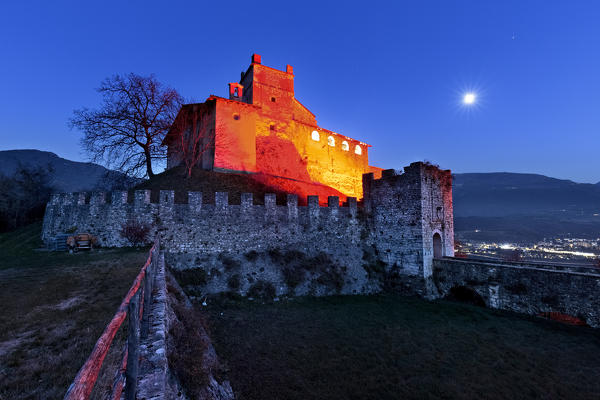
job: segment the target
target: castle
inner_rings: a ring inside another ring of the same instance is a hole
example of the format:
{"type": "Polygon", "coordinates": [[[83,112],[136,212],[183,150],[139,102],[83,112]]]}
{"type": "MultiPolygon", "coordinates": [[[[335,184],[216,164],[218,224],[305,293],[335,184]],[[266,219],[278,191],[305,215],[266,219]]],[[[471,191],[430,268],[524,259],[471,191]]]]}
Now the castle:
{"type": "MultiPolygon", "coordinates": [[[[167,169],[181,164],[190,152],[197,152],[194,162],[206,170],[253,173],[311,184],[318,183],[333,189],[327,195],[362,197],[362,174],[372,172],[379,176],[381,169],[368,165],[368,144],[318,126],[315,115],[295,98],[293,68],[289,65],[282,71],[262,65],[260,55],[254,54],[250,66],[243,72],[239,83],[229,83],[229,99],[211,95],[204,103],[184,105],[178,114],[172,128],[162,143],[168,146],[167,169]]],[[[275,187],[283,186],[280,179],[275,187]]],[[[308,192],[299,195],[315,194],[308,192]]]]}
{"type": "Polygon", "coordinates": [[[232,292],[244,295],[271,284],[275,295],[310,295],[374,293],[390,288],[406,293],[435,298],[466,290],[490,307],[533,314],[558,312],[577,317],[596,327],[600,327],[600,273],[588,267],[550,266],[546,264],[487,262],[454,258],[454,231],[451,172],[423,162],[412,163],[401,171],[368,166],[368,144],[318,127],[314,116],[294,97],[292,68],[288,66],[285,72],[263,66],[259,55],[254,55],[250,66],[239,82],[229,84],[230,99],[210,96],[205,103],[184,105],[164,142],[168,147],[168,168],[191,162],[207,170],[241,173],[267,181],[276,189],[289,189],[285,205],[277,204],[275,194],[265,194],[263,201],[255,202],[254,193],[242,193],[238,202],[222,191],[210,196],[200,192],[183,193],[186,200],[176,202],[174,190],[161,190],[156,203],[148,190],[136,190],[132,196],[126,192],[54,194],[47,206],[41,237],[48,245],[62,232],[75,230],[95,234],[101,247],[122,247],[130,244],[119,232],[130,220],[150,226],[154,235],[160,236],[167,263],[175,271],[195,271],[194,289],[203,296],[213,293],[232,292]]]}

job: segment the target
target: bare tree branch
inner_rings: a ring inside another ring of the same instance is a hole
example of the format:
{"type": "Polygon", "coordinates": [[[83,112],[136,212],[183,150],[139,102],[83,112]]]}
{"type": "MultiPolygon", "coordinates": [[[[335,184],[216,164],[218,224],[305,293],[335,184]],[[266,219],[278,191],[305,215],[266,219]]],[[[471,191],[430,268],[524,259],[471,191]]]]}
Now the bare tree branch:
{"type": "Polygon", "coordinates": [[[166,158],[166,150],[161,144],[173,122],[176,114],[184,101],[175,89],[166,88],[152,76],[146,77],[131,73],[126,76],[116,75],[103,81],[97,90],[103,97],[103,102],[100,108],[92,110],[84,108],[75,111],[69,125],[82,131],[84,136],[81,142],[83,148],[93,161],[101,163],[110,168],[119,170],[133,176],[154,176],[152,161],[166,158]]]}

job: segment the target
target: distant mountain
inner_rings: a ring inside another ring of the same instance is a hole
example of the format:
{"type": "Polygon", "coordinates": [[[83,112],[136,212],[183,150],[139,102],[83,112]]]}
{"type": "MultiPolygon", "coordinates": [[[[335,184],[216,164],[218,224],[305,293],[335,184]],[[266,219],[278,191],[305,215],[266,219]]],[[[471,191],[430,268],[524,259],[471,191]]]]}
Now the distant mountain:
{"type": "Polygon", "coordinates": [[[594,238],[600,237],[600,184],[585,184],[533,174],[505,173],[469,173],[454,175],[453,188],[455,227],[458,235],[468,239],[492,240],[533,241],[556,236],[594,238]]]}
{"type": "Polygon", "coordinates": [[[600,185],[576,183],[568,180],[562,180],[534,174],[500,173],[470,173],[468,174],[455,174],[453,184],[454,208],[455,216],[463,217],[472,216],[499,217],[505,216],[562,214],[566,213],[578,215],[600,213],[600,185]]]}
{"type": "Polygon", "coordinates": [[[44,151],[34,150],[11,150],[7,151],[0,151],[0,174],[12,176],[19,166],[19,165],[45,168],[49,165],[53,170],[50,183],[56,192],[71,192],[101,190],[110,189],[113,182],[120,182],[130,183],[130,179],[123,174],[106,168],[97,164],[71,161],[60,157],[53,153],[44,151]]]}

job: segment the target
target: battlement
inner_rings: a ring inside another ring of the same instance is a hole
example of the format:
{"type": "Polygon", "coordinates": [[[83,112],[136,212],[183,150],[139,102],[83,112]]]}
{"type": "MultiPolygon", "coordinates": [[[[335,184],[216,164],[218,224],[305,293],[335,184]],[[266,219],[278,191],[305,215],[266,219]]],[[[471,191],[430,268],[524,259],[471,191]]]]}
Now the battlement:
{"type": "Polygon", "coordinates": [[[263,237],[278,236],[284,234],[287,240],[296,240],[305,232],[316,232],[320,235],[343,236],[357,227],[358,202],[356,198],[349,198],[342,205],[338,196],[329,196],[326,205],[319,205],[319,196],[307,196],[307,206],[298,206],[298,195],[288,194],[284,205],[277,205],[275,194],[264,194],[263,204],[255,204],[253,193],[242,193],[238,203],[232,203],[227,192],[214,192],[214,202],[205,202],[203,192],[187,192],[187,203],[175,202],[175,190],[160,190],[157,202],[152,202],[151,190],[136,190],[130,195],[125,191],[85,193],[65,193],[53,195],[47,207],[43,230],[43,240],[47,242],[58,234],[71,229],[96,235],[101,246],[116,247],[129,245],[120,234],[122,227],[131,220],[148,225],[157,234],[161,235],[165,245],[173,249],[196,251],[218,248],[234,248],[246,246],[252,236],[253,248],[260,248],[270,242],[263,237]]]}
{"type": "Polygon", "coordinates": [[[214,192],[214,202],[205,202],[206,193],[200,192],[187,192],[187,203],[175,203],[175,190],[160,190],[158,202],[151,202],[151,190],[134,190],[131,202],[128,191],[59,193],[51,195],[49,206],[107,206],[115,208],[131,205],[136,208],[148,205],[173,206],[177,205],[182,206],[187,205],[192,211],[198,211],[207,207],[214,210],[225,211],[231,206],[246,209],[290,209],[294,208],[305,209],[320,209],[336,211],[342,208],[346,208],[355,214],[358,206],[357,198],[348,196],[345,202],[340,202],[339,196],[328,196],[327,205],[320,205],[319,196],[313,195],[307,196],[307,206],[298,206],[298,195],[288,193],[285,205],[276,205],[276,194],[266,193],[263,198],[263,204],[254,204],[254,193],[241,193],[241,202],[231,202],[227,192],[214,192]]]}
{"type": "Polygon", "coordinates": [[[363,182],[368,181],[366,182],[390,183],[399,182],[410,177],[416,177],[422,175],[426,175],[443,179],[451,178],[451,170],[444,170],[435,165],[424,162],[414,162],[407,166],[402,169],[404,170],[388,169],[381,170],[381,177],[375,180],[373,172],[363,174],[363,182]]]}

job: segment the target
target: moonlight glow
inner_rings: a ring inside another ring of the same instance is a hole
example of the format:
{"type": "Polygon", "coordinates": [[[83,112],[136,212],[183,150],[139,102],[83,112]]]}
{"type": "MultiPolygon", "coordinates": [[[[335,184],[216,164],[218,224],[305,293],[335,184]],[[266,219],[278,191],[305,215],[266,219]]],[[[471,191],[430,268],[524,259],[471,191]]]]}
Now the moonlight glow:
{"type": "Polygon", "coordinates": [[[470,105],[474,104],[476,100],[476,96],[475,93],[469,92],[463,95],[463,103],[466,105],[470,105]]]}

